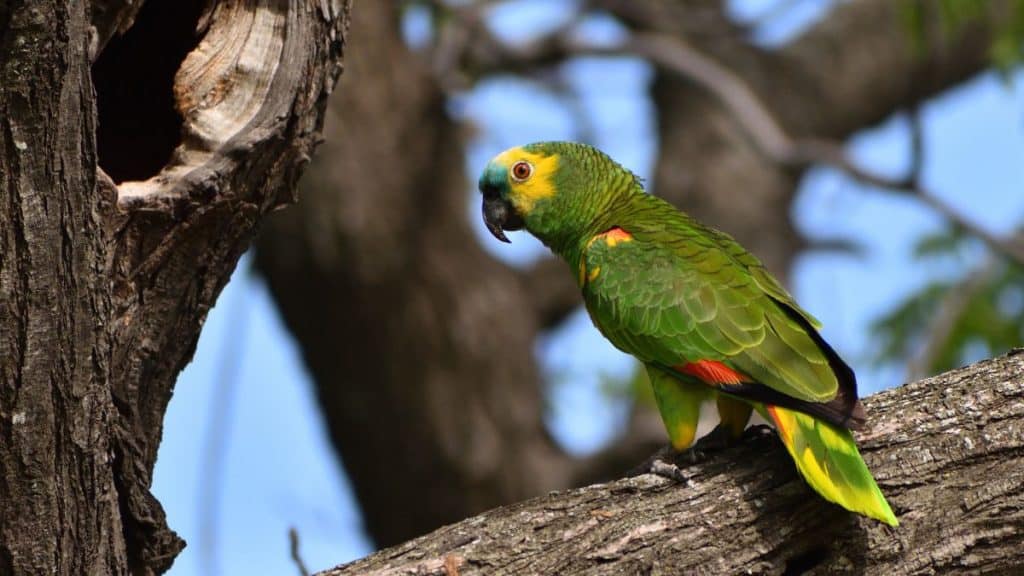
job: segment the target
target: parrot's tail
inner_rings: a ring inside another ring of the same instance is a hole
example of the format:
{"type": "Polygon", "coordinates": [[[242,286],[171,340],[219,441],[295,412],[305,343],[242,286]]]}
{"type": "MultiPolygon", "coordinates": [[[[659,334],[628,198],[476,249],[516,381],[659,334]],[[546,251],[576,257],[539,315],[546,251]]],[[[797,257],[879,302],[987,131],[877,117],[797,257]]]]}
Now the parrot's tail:
{"type": "Polygon", "coordinates": [[[881,521],[891,526],[898,526],[898,521],[877,485],[858,451],[851,433],[847,430],[819,420],[806,414],[777,406],[767,405],[766,412],[776,426],[779,436],[808,484],[824,498],[847,509],[881,521]]]}

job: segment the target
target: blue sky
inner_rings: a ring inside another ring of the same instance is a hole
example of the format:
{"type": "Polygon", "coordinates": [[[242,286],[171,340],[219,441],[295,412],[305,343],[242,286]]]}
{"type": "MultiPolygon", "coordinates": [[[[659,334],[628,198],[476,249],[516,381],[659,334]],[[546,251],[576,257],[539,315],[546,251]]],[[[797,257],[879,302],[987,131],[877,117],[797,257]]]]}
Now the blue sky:
{"type": "MultiPolygon", "coordinates": [[[[166,508],[170,525],[190,543],[169,573],[175,576],[248,573],[296,574],[289,556],[287,530],[292,525],[300,532],[303,556],[311,569],[320,570],[371,552],[342,467],[330,449],[308,377],[294,343],[281,324],[264,284],[248,271],[249,258],[245,258],[208,318],[194,360],[180,377],[168,412],[154,480],[154,492],[166,508]],[[211,466],[203,463],[213,413],[217,413],[224,457],[217,460],[220,482],[210,482],[211,466]],[[208,504],[216,490],[220,495],[213,515],[208,504]],[[218,409],[228,397],[229,412],[218,409]]],[[[865,247],[864,256],[807,255],[797,263],[793,287],[799,300],[825,323],[824,335],[857,369],[864,394],[901,383],[900,367],[872,367],[866,362],[871,343],[869,323],[930,278],[950,272],[909,262],[913,241],[924,232],[938,229],[942,220],[914,201],[859,187],[830,170],[815,169],[805,178],[792,215],[801,229],[814,237],[854,239],[865,247]]],[[[931,102],[924,109],[926,149],[925,183],[971,218],[993,230],[1007,232],[1024,218],[1024,73],[1009,85],[988,74],[931,102]]],[[[598,392],[602,377],[628,375],[632,364],[600,337],[582,312],[538,343],[537,354],[554,381],[549,424],[568,450],[587,453],[611,438],[623,409],[598,392]]],[[[656,149],[655,129],[646,92],[651,70],[638,60],[584,60],[567,65],[567,80],[590,120],[593,141],[643,177],[650,177],[656,149]]],[[[471,182],[490,156],[508,146],[535,140],[579,137],[572,109],[535,85],[498,77],[452,102],[451,112],[483,128],[470,147],[466,166],[471,182]]],[[[906,119],[894,118],[854,138],[849,147],[858,160],[876,169],[898,174],[909,160],[906,119]]],[[[517,39],[517,30],[537,31],[556,21],[567,2],[515,1],[492,18],[501,34],[517,39]]],[[[829,3],[807,0],[757,33],[759,42],[781,42],[825,10],[829,3]]],[[[544,249],[523,233],[514,233],[512,247],[496,243],[479,227],[481,241],[499,257],[521,264],[542,255],[544,249]]],[[[586,22],[585,34],[610,40],[622,32],[605,19],[586,22]]],[[[774,2],[733,2],[737,18],[756,18],[774,2]]],[[[467,189],[467,218],[477,221],[474,191],[467,189]]],[[[408,28],[414,39],[418,25],[413,21],[408,28]]]]}

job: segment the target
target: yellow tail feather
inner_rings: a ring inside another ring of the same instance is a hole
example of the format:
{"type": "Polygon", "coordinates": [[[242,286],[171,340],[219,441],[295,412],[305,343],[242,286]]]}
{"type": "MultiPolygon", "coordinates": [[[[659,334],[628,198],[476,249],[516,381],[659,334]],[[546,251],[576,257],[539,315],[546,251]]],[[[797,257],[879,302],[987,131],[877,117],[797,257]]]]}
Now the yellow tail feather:
{"type": "Polygon", "coordinates": [[[783,442],[801,474],[810,486],[824,498],[847,509],[881,521],[891,526],[898,526],[898,521],[866,466],[849,431],[819,420],[806,414],[780,407],[770,405],[766,407],[766,419],[773,421],[783,442]]]}

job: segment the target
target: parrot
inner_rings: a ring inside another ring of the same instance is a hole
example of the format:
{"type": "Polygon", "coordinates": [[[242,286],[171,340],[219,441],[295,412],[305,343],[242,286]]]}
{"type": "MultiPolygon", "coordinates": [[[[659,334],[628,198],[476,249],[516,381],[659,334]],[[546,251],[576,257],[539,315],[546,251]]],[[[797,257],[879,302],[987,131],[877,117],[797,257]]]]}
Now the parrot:
{"type": "Polygon", "coordinates": [[[597,330],[615,346],[644,364],[672,449],[681,452],[693,446],[702,407],[717,408],[719,422],[713,433],[738,441],[755,410],[774,428],[803,478],[824,500],[895,527],[898,521],[858,451],[851,431],[864,427],[866,416],[857,394],[856,375],[819,333],[821,323],[802,308],[759,260],[728,235],[705,225],[645,190],[640,179],[597,148],[576,142],[540,142],[506,149],[488,162],[479,179],[484,225],[497,240],[509,242],[506,231],[526,230],[568,263],[582,293],[585,308],[597,330]]]}

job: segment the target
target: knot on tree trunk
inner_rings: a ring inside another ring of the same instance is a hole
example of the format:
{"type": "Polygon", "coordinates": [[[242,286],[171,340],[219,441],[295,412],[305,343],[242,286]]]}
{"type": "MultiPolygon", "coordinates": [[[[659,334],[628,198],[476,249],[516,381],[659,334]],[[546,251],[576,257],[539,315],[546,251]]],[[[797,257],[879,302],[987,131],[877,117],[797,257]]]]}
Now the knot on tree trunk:
{"type": "MultiPolygon", "coordinates": [[[[219,2],[151,0],[139,10],[137,5],[126,9],[132,18],[123,35],[110,38],[94,65],[100,112],[100,166],[116,185],[118,205],[124,210],[164,211],[168,206],[177,211],[229,196],[278,204],[295,200],[291,186],[279,186],[286,191],[262,199],[237,183],[240,168],[264,173],[284,165],[303,167],[319,140],[320,115],[308,113],[322,106],[341,70],[338,59],[325,66],[324,55],[338,52],[344,31],[332,25],[343,10],[341,2],[289,2],[278,0],[224,0],[219,2]]],[[[118,15],[109,9],[101,15],[111,19],[118,15]]]]}

